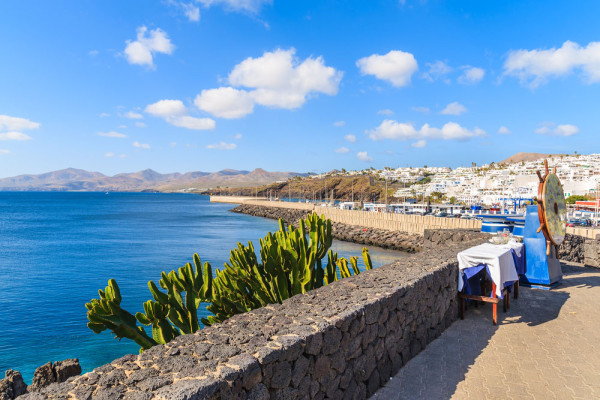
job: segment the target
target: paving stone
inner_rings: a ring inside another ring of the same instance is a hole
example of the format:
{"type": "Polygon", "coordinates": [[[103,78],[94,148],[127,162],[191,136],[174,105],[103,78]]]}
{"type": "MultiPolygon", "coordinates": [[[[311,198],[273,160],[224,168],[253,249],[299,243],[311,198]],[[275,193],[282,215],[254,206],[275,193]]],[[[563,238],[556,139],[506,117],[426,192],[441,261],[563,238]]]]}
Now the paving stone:
{"type": "Polygon", "coordinates": [[[486,399],[565,399],[578,398],[585,399],[600,398],[600,332],[597,328],[600,317],[600,309],[597,305],[600,297],[600,274],[599,269],[564,263],[563,268],[563,283],[555,289],[548,291],[521,288],[519,300],[511,300],[511,309],[505,314],[499,311],[499,324],[494,328],[490,322],[491,306],[487,305],[467,309],[465,320],[455,322],[423,351],[411,360],[382,388],[373,395],[371,399],[415,399],[419,398],[486,399]],[[443,384],[437,384],[441,378],[443,384]]]}

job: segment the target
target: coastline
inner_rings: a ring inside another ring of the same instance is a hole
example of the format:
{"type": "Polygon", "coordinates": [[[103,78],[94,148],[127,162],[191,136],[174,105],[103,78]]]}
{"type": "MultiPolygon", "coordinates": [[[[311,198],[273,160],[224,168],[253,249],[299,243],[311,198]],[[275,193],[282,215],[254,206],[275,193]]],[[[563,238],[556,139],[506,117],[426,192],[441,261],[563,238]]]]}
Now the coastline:
{"type": "MultiPolygon", "coordinates": [[[[85,312],[78,311],[111,276],[127,289],[125,300],[130,308],[139,307],[150,295],[147,291],[147,280],[157,280],[161,270],[180,265],[178,259],[188,262],[194,251],[220,268],[234,242],[254,241],[276,227],[276,221],[259,218],[237,218],[229,212],[230,206],[208,203],[208,197],[194,194],[118,193],[118,196],[106,196],[100,192],[77,193],[73,192],[44,192],[14,193],[4,192],[17,200],[20,205],[15,211],[23,214],[18,219],[23,220],[32,207],[42,207],[35,214],[48,216],[49,222],[41,220],[48,232],[58,232],[58,227],[64,227],[63,240],[55,243],[56,235],[51,236],[53,246],[62,246],[52,259],[44,259],[49,272],[66,263],[72,269],[60,273],[77,274],[89,282],[72,296],[68,279],[60,279],[58,285],[49,275],[43,286],[65,294],[76,307],[76,311],[69,310],[69,337],[81,344],[73,347],[60,339],[67,334],[58,329],[52,336],[58,338],[50,342],[46,334],[44,338],[12,335],[10,330],[4,333],[6,354],[1,363],[4,367],[1,372],[12,368],[21,372],[25,381],[31,384],[34,370],[46,362],[78,358],[84,373],[121,356],[115,355],[109,358],[100,354],[100,347],[109,355],[120,349],[127,349],[122,355],[136,350],[105,336],[92,335],[85,326],[85,312]],[[68,261],[64,256],[80,250],[90,255],[99,265],[83,270],[78,267],[77,260],[68,261]],[[92,248],[85,250],[80,239],[85,231],[91,241],[115,255],[99,257],[92,248]],[[135,226],[143,227],[153,220],[152,228],[130,237],[114,227],[115,217],[128,232],[135,226]],[[163,244],[156,244],[157,237],[167,241],[172,251],[160,255],[156,253],[163,244]],[[129,241],[146,249],[140,256],[129,248],[129,241]],[[173,248],[174,230],[178,230],[177,235],[186,234],[173,248]],[[31,351],[16,350],[27,340],[31,351]],[[86,222],[70,225],[65,222],[74,218],[86,222]],[[133,266],[141,264],[147,265],[146,272],[141,272],[133,266]],[[203,218],[192,223],[189,219],[192,214],[203,218]],[[222,226],[223,218],[229,218],[232,222],[222,226]],[[123,265],[122,254],[127,254],[128,262],[123,265]],[[117,273],[112,269],[111,265],[120,265],[117,273]],[[205,239],[215,244],[203,246],[205,239]],[[150,200],[156,196],[161,202],[139,200],[150,200]],[[170,204],[178,208],[176,213],[169,211],[174,209],[170,204]],[[63,224],[61,215],[68,216],[63,224]],[[61,343],[69,349],[61,350],[61,343]],[[202,207],[206,207],[206,217],[202,207]]],[[[26,248],[15,243],[14,257],[8,268],[17,268],[18,261],[25,257],[26,248]]],[[[360,255],[360,246],[346,246],[341,254],[360,255]]],[[[394,255],[392,251],[380,257],[379,265],[390,263],[394,255]]],[[[21,291],[22,287],[14,283],[9,292],[21,291]]],[[[29,297],[32,310],[38,307],[34,297],[29,297]]],[[[340,236],[335,238],[350,243],[362,242],[347,240],[340,236]]],[[[383,248],[379,243],[363,243],[383,248]]],[[[37,235],[38,241],[46,236],[37,235]]],[[[40,322],[39,327],[49,329],[40,322]]],[[[40,262],[44,255],[39,252],[40,262]]],[[[19,226],[13,223],[15,230],[19,226]]],[[[28,322],[39,324],[34,320],[28,322]]]]}

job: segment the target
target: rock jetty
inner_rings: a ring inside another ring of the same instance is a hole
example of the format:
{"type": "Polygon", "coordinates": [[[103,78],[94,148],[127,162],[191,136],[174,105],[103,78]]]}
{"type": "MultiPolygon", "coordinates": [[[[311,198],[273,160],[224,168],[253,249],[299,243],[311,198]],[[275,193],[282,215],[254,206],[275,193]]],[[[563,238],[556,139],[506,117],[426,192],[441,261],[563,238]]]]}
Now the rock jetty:
{"type": "MultiPolygon", "coordinates": [[[[419,235],[398,231],[370,228],[333,222],[332,227],[332,231],[334,238],[344,241],[412,253],[420,251],[423,247],[423,237],[419,235]]],[[[269,207],[245,204],[232,208],[232,212],[240,213],[273,219],[282,219],[285,223],[296,225],[298,220],[307,216],[310,211],[273,207],[269,207]]]]}

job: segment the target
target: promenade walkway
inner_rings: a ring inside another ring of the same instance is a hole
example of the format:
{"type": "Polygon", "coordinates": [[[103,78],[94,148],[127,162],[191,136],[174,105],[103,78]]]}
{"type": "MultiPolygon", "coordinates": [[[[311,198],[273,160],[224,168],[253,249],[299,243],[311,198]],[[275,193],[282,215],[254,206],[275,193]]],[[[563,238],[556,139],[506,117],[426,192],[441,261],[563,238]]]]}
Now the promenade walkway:
{"type": "Polygon", "coordinates": [[[423,351],[407,363],[389,383],[375,394],[371,399],[582,399],[600,399],[600,270],[563,264],[563,284],[551,291],[533,290],[522,287],[519,300],[511,301],[511,309],[506,313],[499,312],[499,325],[491,325],[491,305],[467,308],[465,319],[457,321],[423,351]]]}

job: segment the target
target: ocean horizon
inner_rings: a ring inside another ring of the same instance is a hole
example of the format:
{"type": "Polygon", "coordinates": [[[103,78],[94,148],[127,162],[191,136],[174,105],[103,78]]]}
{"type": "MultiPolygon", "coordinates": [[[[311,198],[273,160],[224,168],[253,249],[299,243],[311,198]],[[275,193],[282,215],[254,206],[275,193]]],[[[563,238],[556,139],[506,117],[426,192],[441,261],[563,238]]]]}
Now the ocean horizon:
{"type": "MultiPolygon", "coordinates": [[[[139,352],[139,345],[127,339],[117,341],[108,330],[97,336],[87,327],[85,303],[98,296],[98,289],[105,289],[108,279],[115,278],[121,289],[122,307],[133,313],[142,310],[142,303],[151,297],[146,283],[150,280],[159,281],[161,272],[178,268],[192,260],[193,253],[198,253],[202,261],[209,261],[214,269],[222,269],[236,243],[252,241],[258,249],[258,239],[278,229],[278,221],[229,212],[235,205],[210,203],[208,196],[174,193],[72,192],[0,192],[0,282],[4,283],[0,291],[0,319],[5,323],[0,335],[0,371],[14,369],[21,372],[26,382],[30,382],[36,368],[46,363],[71,358],[79,358],[84,373],[124,355],[139,352]]],[[[402,252],[370,248],[373,263],[375,267],[392,262],[404,256],[402,252]]],[[[361,258],[362,245],[335,241],[331,249],[343,256],[359,256],[359,266],[363,269],[361,258]]],[[[201,317],[209,314],[202,306],[198,312],[201,317]]]]}

